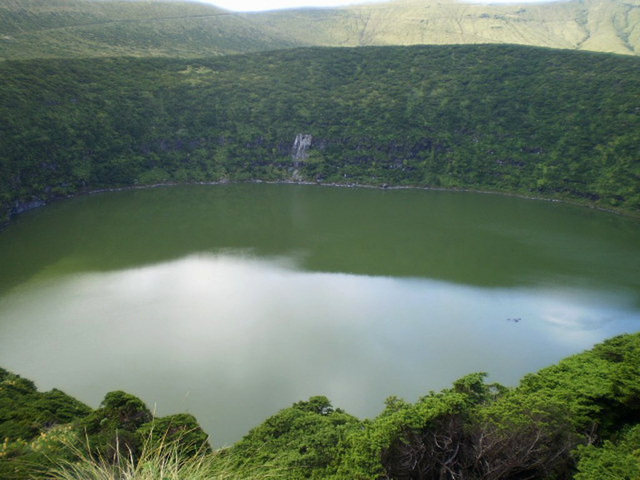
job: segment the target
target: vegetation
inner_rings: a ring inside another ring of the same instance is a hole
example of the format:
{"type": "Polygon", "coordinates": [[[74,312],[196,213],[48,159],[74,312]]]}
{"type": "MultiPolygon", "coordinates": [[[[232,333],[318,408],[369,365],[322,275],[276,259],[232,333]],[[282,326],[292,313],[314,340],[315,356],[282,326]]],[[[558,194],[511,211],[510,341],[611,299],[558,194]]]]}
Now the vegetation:
{"type": "Polygon", "coordinates": [[[234,479],[252,478],[315,479],[560,479],[591,480],[609,478],[636,479],[640,470],[640,376],[640,334],[617,336],[591,349],[526,377],[514,388],[485,383],[485,373],[474,373],[455,381],[451,388],[428,394],[412,404],[394,396],[387,400],[384,410],[374,419],[360,420],[333,406],[327,398],[320,396],[296,403],[264,421],[233,446],[213,453],[194,418],[183,414],[155,420],[140,399],[123,392],[110,392],[99,409],[92,411],[68,396],[51,406],[49,394],[36,392],[31,382],[4,371],[0,391],[0,410],[3,444],[0,453],[0,474],[3,479],[115,480],[234,479]],[[11,429],[11,421],[14,417],[39,428],[11,429]]]}
{"type": "Polygon", "coordinates": [[[0,59],[7,59],[129,56],[142,57],[208,57],[216,55],[290,47],[300,45],[284,39],[277,33],[254,25],[245,19],[209,5],[194,2],[146,1],[116,1],[66,0],[21,0],[3,2],[0,6],[0,59]]]}
{"type": "MultiPolygon", "coordinates": [[[[0,156],[0,224],[14,213],[59,197],[99,189],[173,182],[279,181],[478,189],[564,199],[640,213],[640,58],[502,45],[339,48],[307,48],[223,57],[219,54],[288,48],[295,45],[362,45],[395,43],[438,42],[515,42],[513,35],[534,38],[538,33],[526,33],[535,18],[563,19],[553,35],[545,34],[545,45],[637,53],[637,4],[583,1],[532,7],[439,5],[429,21],[408,1],[373,7],[235,16],[208,6],[165,2],[90,2],[83,0],[20,0],[0,4],[0,156]],[[454,22],[459,29],[452,38],[441,36],[454,22]],[[398,19],[394,31],[388,18],[398,19]]],[[[441,392],[431,392],[413,404],[392,396],[378,417],[362,421],[335,407],[324,397],[313,397],[276,413],[227,450],[212,452],[196,419],[186,413],[156,419],[141,400],[122,391],[110,392],[95,410],[59,391],[39,392],[33,383],[0,368],[0,477],[4,479],[216,479],[233,478],[338,479],[566,479],[637,478],[640,473],[640,334],[617,337],[523,379],[516,389],[486,383],[484,373],[469,374],[441,392]]]]}
{"type": "Polygon", "coordinates": [[[510,46],[436,46],[341,49],[302,49],[201,60],[135,59],[19,61],[1,63],[0,96],[0,211],[4,217],[31,204],[87,190],[168,182],[206,182],[260,180],[481,189],[583,201],[597,206],[637,211],[640,206],[640,165],[637,147],[640,143],[640,62],[638,58],[510,46]],[[299,133],[312,135],[310,147],[298,158],[292,158],[293,142],[299,133]]]}
{"type": "MultiPolygon", "coordinates": [[[[155,418],[142,401],[135,397],[120,391],[108,393],[99,408],[94,410],[57,390],[38,392],[33,382],[0,369],[0,438],[3,442],[0,451],[0,477],[7,480],[37,477],[48,478],[47,471],[65,464],[64,472],[77,472],[84,470],[106,467],[126,470],[133,465],[143,465],[149,457],[163,452],[163,460],[174,466],[178,458],[186,459],[210,453],[208,437],[202,430],[193,416],[184,414],[155,418]]],[[[65,474],[55,478],[74,478],[65,474]]],[[[116,476],[103,478],[122,478],[116,476]]]]}
{"type": "Polygon", "coordinates": [[[524,378],[519,386],[511,389],[495,384],[486,384],[482,373],[471,374],[455,382],[451,388],[437,393],[433,392],[412,404],[395,397],[387,399],[385,410],[375,419],[356,422],[341,412],[333,410],[327,400],[321,397],[302,402],[280,412],[249,433],[243,440],[231,448],[231,452],[246,455],[258,462],[269,460],[287,466],[289,478],[416,479],[565,479],[572,478],[578,469],[577,479],[609,478],[596,473],[622,471],[631,479],[639,467],[637,426],[640,410],[637,369],[640,364],[640,334],[615,337],[585,353],[568,358],[558,364],[524,378]]]}
{"type": "Polygon", "coordinates": [[[489,43],[526,45],[555,48],[585,50],[636,55],[640,52],[640,4],[636,1],[594,0],[547,2],[518,2],[507,5],[494,2],[468,2],[456,0],[435,1],[421,0],[396,0],[382,3],[359,5],[333,10],[282,11],[249,16],[248,19],[261,26],[270,25],[275,31],[288,33],[289,37],[298,41],[302,40],[314,45],[339,46],[477,44],[489,43]]]}
{"type": "Polygon", "coordinates": [[[96,455],[83,447],[69,446],[69,450],[73,453],[73,459],[69,460],[61,459],[51,468],[46,471],[45,476],[53,480],[245,480],[257,480],[282,478],[277,468],[272,466],[248,467],[239,471],[231,462],[235,460],[224,452],[206,452],[201,449],[195,450],[190,454],[186,454],[185,447],[190,448],[196,446],[182,435],[172,441],[165,438],[151,435],[145,439],[138,456],[132,456],[131,452],[121,447],[114,459],[108,459],[96,455]]]}
{"type": "Polygon", "coordinates": [[[399,0],[333,9],[307,9],[245,14],[232,13],[205,4],[187,1],[57,0],[5,0],[0,5],[0,59],[113,57],[117,56],[190,58],[316,45],[341,47],[430,44],[474,44],[487,43],[514,44],[637,55],[640,51],[640,5],[637,0],[580,0],[504,5],[458,1],[399,0]]]}

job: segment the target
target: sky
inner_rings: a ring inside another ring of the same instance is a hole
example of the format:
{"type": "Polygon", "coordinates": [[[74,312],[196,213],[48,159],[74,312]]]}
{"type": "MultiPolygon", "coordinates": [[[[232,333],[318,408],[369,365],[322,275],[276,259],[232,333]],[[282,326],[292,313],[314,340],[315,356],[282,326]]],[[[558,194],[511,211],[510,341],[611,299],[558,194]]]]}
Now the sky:
{"type": "Polygon", "coordinates": [[[209,3],[222,8],[235,11],[260,11],[289,8],[318,7],[329,7],[342,6],[363,3],[380,3],[389,0],[199,0],[205,3],[209,3]]]}
{"type": "MultiPolygon", "coordinates": [[[[368,3],[382,3],[391,0],[198,0],[204,3],[209,3],[218,7],[234,11],[260,11],[291,8],[318,7],[332,7],[368,3]]],[[[535,1],[551,1],[549,0],[465,0],[478,3],[519,3],[535,1]]]]}

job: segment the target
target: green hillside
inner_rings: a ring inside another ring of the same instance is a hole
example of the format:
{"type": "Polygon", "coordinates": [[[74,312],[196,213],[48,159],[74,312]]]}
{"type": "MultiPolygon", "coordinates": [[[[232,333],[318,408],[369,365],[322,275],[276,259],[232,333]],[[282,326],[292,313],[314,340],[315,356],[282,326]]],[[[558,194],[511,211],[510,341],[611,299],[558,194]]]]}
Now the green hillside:
{"type": "Polygon", "coordinates": [[[4,0],[0,5],[0,59],[57,58],[117,56],[153,57],[158,56],[188,58],[306,46],[367,46],[433,44],[514,44],[637,55],[640,51],[640,0],[581,0],[503,5],[479,4],[453,0],[402,0],[332,9],[309,9],[237,14],[199,3],[153,0],[4,0]]]}
{"type": "Polygon", "coordinates": [[[292,47],[300,43],[282,39],[277,33],[270,33],[264,28],[255,25],[246,19],[209,5],[187,2],[95,0],[9,0],[0,3],[0,59],[52,58],[120,56],[152,57],[156,56],[173,57],[197,57],[292,47]]]}
{"type": "Polygon", "coordinates": [[[640,334],[618,336],[533,374],[525,376],[517,387],[510,388],[485,382],[486,373],[472,373],[454,382],[451,388],[426,394],[413,404],[395,396],[387,399],[380,415],[363,421],[334,406],[327,397],[317,396],[282,409],[251,430],[242,440],[228,448],[212,453],[195,417],[184,413],[157,419],[140,399],[121,391],[109,392],[95,411],[59,391],[39,392],[32,382],[0,369],[0,466],[0,476],[7,480],[116,480],[222,480],[226,479],[339,480],[409,479],[564,480],[637,479],[640,474],[640,385],[637,373],[640,363],[640,334]]]}
{"type": "Polygon", "coordinates": [[[505,4],[475,3],[452,0],[396,0],[385,3],[353,6],[345,9],[288,11],[268,13],[247,17],[255,22],[270,25],[282,32],[287,32],[292,40],[303,40],[317,45],[336,46],[445,44],[481,44],[485,43],[516,44],[568,49],[587,50],[636,55],[640,53],[640,2],[634,0],[622,2],[617,0],[578,0],[535,3],[505,4]]]}
{"type": "Polygon", "coordinates": [[[95,189],[169,182],[212,182],[260,180],[350,184],[479,189],[570,200],[637,213],[640,206],[640,114],[640,58],[512,46],[425,46],[413,47],[308,48],[196,60],[134,59],[9,61],[0,64],[0,211],[5,219],[10,212],[60,196],[95,189]],[[293,149],[297,135],[306,135],[307,147],[293,149]]]}
{"type": "MultiPolygon", "coordinates": [[[[440,0],[406,0],[337,9],[294,10],[256,14],[235,14],[202,4],[165,1],[70,0],[2,0],[0,12],[0,226],[13,214],[61,197],[102,189],[170,183],[253,181],[309,182],[325,184],[471,189],[571,201],[640,216],[640,0],[590,0],[514,5],[482,5],[440,0]]],[[[163,463],[168,443],[177,471],[133,479],[283,478],[288,479],[426,479],[447,478],[592,480],[640,477],[640,410],[640,335],[618,337],[522,380],[516,389],[485,383],[484,373],[467,375],[442,392],[428,394],[413,403],[391,396],[378,417],[362,421],[331,405],[326,397],[314,397],[281,410],[228,449],[212,454],[194,417],[183,414],[156,419],[142,401],[124,392],[110,392],[95,410],[58,391],[38,392],[33,383],[0,368],[0,477],[4,479],[53,478],[42,472],[62,459],[73,472],[65,479],[90,479],[74,467],[102,458],[101,467],[118,469],[124,456],[147,473],[157,467],[144,450],[149,447],[163,463]],[[182,472],[185,457],[199,458],[202,477],[182,472]]]]}

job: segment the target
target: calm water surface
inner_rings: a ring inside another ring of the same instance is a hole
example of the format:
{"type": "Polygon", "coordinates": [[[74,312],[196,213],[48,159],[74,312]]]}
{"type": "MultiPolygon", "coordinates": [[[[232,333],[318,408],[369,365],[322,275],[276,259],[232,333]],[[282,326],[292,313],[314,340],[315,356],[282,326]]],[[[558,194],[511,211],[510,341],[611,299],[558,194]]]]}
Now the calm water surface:
{"type": "Polygon", "coordinates": [[[406,190],[348,189],[285,185],[182,186],[84,196],[23,214],[0,234],[0,366],[35,380],[41,389],[60,388],[95,407],[110,390],[122,389],[139,396],[160,415],[186,411],[195,414],[217,445],[230,444],[279,409],[314,395],[327,395],[335,405],[363,418],[380,413],[385,398],[394,394],[412,401],[473,371],[487,371],[491,380],[514,385],[520,377],[611,336],[640,329],[640,224],[633,220],[561,204],[479,194],[406,190]]]}

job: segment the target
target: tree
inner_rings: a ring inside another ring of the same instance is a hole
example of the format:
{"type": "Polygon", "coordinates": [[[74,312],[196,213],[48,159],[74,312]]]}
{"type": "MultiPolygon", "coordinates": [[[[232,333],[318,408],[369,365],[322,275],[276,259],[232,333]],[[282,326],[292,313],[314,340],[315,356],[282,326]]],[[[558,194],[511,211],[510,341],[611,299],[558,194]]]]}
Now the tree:
{"type": "Polygon", "coordinates": [[[122,451],[126,452],[135,457],[139,454],[142,445],[142,441],[137,434],[137,430],[143,425],[152,420],[153,416],[144,403],[138,398],[121,390],[107,393],[99,408],[86,417],[79,423],[79,427],[86,432],[88,444],[91,451],[97,455],[115,462],[122,451]]]}
{"type": "Polygon", "coordinates": [[[328,478],[338,466],[342,458],[343,446],[346,436],[361,424],[358,420],[339,409],[334,409],[329,400],[323,396],[315,396],[306,401],[298,402],[274,415],[252,430],[239,442],[228,450],[230,455],[240,459],[238,466],[246,468],[248,458],[253,466],[268,464],[284,468],[289,472],[287,478],[296,479],[304,479],[308,478],[321,479],[328,478]]]}

